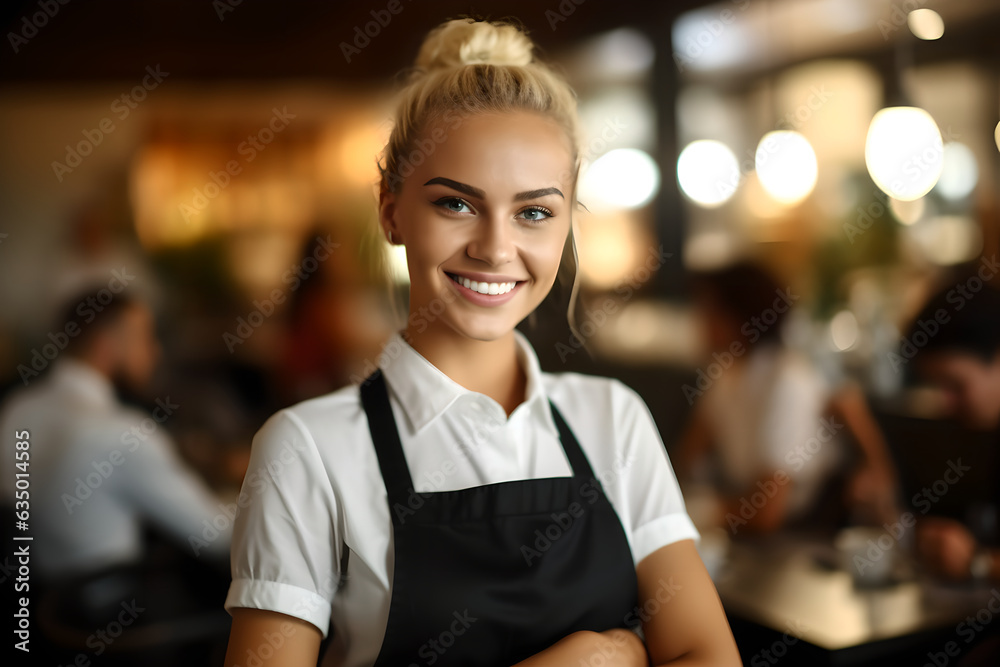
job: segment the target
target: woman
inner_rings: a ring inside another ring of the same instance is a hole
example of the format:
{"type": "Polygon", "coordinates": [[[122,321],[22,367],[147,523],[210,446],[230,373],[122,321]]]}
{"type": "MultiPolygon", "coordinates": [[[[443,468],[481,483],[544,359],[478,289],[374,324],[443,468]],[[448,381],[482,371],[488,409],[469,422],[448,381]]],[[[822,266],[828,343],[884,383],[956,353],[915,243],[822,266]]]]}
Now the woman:
{"type": "Polygon", "coordinates": [[[227,665],[246,665],[270,657],[269,665],[314,665],[327,632],[332,634],[323,665],[578,665],[713,664],[740,662],[721,605],[694,547],[696,536],[649,412],[636,395],[617,381],[541,373],[534,352],[514,327],[538,306],[553,286],[570,236],[578,164],[576,103],[569,87],[548,68],[532,60],[532,42],[514,26],[463,19],[445,23],[426,37],[384,155],[379,210],[380,224],[390,243],[405,245],[410,277],[409,323],[386,346],[376,371],[365,382],[280,412],[255,437],[251,470],[282,465],[245,488],[233,553],[233,583],[226,605],[234,616],[227,665]]]}

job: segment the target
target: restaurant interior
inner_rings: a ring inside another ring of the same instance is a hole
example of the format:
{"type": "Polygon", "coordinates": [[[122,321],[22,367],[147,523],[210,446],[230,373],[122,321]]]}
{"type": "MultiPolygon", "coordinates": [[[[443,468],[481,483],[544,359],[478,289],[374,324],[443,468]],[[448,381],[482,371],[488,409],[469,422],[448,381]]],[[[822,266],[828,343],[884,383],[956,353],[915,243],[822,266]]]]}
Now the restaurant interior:
{"type": "MultiPolygon", "coordinates": [[[[516,18],[576,89],[584,136],[574,231],[578,259],[575,289],[552,294],[552,315],[520,324],[547,373],[579,372],[616,378],[640,394],[652,415],[701,538],[697,548],[717,588],[745,665],[1000,664],[1000,576],[997,477],[1000,467],[1000,384],[960,388],[922,371],[921,356],[962,346],[959,329],[1000,349],[1000,295],[1000,64],[1000,4],[993,0],[550,0],[249,3],[238,0],[69,3],[33,0],[4,3],[0,76],[0,400],[15,400],[59,364],[69,337],[63,306],[84,286],[100,285],[111,302],[123,287],[153,310],[160,360],[146,388],[121,400],[154,413],[157,437],[168,435],[179,461],[203,481],[223,508],[203,534],[177,542],[154,524],[142,527],[147,559],[199,586],[190,612],[156,615],[95,641],[115,615],[74,622],[71,608],[92,591],[51,578],[33,601],[33,642],[52,664],[222,664],[230,619],[223,609],[229,563],[190,556],[233,526],[226,511],[248,479],[252,436],[274,411],[361,381],[375,368],[382,345],[405,321],[408,286],[405,247],[388,245],[377,223],[379,156],[389,136],[392,97],[427,31],[448,17],[516,18]],[[957,567],[924,541],[938,528],[970,547],[957,567]],[[994,420],[976,420],[964,405],[991,401],[994,420]]],[[[4,611],[16,608],[12,485],[4,479],[4,611]]],[[[4,432],[2,474],[13,479],[13,444],[4,432]]],[[[125,594],[110,584],[101,592],[117,611],[125,594]]],[[[999,375],[1000,358],[987,355],[981,364],[999,375]]],[[[34,440],[31,461],[45,457],[45,442],[34,440]]],[[[167,579],[145,584],[155,593],[172,587],[167,579]]]]}

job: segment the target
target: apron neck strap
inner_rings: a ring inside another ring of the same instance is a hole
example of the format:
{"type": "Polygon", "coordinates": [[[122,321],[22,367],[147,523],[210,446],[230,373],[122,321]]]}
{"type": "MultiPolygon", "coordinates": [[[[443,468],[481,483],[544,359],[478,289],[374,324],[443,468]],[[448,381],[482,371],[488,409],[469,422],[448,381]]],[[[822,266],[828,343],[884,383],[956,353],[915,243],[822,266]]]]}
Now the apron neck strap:
{"type": "Polygon", "coordinates": [[[398,502],[405,503],[409,493],[413,492],[414,486],[405,458],[395,421],[382,371],[378,369],[361,384],[360,391],[362,400],[379,463],[380,469],[389,497],[390,502],[394,505],[398,502]]]}
{"type": "MultiPolygon", "coordinates": [[[[360,385],[361,400],[366,413],[382,476],[392,504],[400,502],[405,504],[410,494],[414,492],[414,486],[399,436],[383,373],[379,368],[360,385]]],[[[554,404],[550,399],[549,404],[552,416],[558,431],[561,444],[571,466],[574,477],[594,479],[594,473],[575,436],[554,404]]]]}
{"type": "Polygon", "coordinates": [[[552,416],[558,430],[560,440],[564,451],[570,463],[574,476],[590,479],[595,478],[593,471],[577,440],[555,404],[549,399],[549,404],[552,416]]]}

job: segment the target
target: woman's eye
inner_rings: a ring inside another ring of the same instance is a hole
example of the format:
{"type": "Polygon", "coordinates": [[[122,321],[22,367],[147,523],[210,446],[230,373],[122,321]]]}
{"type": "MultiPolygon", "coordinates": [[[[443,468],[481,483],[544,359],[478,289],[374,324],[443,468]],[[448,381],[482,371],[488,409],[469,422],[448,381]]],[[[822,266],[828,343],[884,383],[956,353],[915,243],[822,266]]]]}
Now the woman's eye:
{"type": "Polygon", "coordinates": [[[471,212],[471,208],[468,203],[461,199],[452,197],[443,198],[433,203],[452,212],[460,213],[471,212]]]}
{"type": "Polygon", "coordinates": [[[537,222],[552,217],[552,213],[546,209],[538,207],[533,207],[524,210],[518,215],[524,219],[533,222],[537,222]]]}

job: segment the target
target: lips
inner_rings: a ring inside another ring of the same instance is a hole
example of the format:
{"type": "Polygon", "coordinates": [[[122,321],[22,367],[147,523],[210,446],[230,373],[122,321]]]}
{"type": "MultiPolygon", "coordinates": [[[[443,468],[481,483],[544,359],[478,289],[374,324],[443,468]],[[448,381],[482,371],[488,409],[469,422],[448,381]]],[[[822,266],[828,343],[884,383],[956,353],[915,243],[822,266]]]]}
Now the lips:
{"type": "Polygon", "coordinates": [[[455,274],[448,273],[447,275],[456,283],[474,292],[485,295],[503,295],[508,293],[513,290],[519,281],[490,282],[479,280],[475,280],[455,274]]]}

